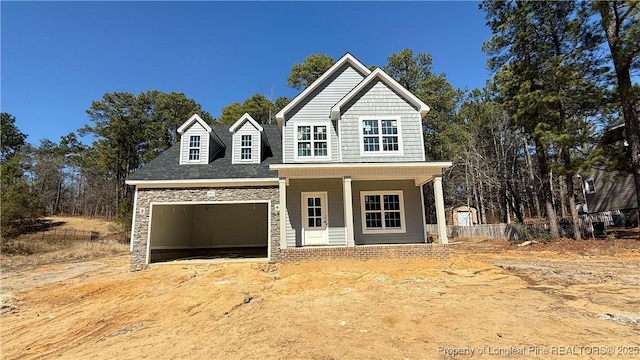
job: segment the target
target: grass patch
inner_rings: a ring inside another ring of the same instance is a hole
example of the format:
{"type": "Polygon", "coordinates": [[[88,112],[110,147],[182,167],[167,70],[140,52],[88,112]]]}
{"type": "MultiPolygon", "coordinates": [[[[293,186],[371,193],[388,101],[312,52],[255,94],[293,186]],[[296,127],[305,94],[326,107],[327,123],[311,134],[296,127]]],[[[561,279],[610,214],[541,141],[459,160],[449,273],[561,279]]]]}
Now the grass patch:
{"type": "Polygon", "coordinates": [[[21,237],[16,239],[3,240],[0,244],[0,261],[4,270],[38,266],[47,264],[88,260],[103,257],[128,254],[129,245],[120,242],[93,240],[95,241],[81,240],[41,239],[35,238],[21,237]]]}

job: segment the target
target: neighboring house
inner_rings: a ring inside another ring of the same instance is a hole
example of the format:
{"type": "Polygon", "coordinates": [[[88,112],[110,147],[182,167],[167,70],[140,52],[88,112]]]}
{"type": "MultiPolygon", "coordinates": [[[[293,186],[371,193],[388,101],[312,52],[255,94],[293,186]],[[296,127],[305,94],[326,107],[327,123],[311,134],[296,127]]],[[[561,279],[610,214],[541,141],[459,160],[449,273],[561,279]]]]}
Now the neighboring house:
{"type": "MultiPolygon", "coordinates": [[[[631,224],[637,226],[638,222],[638,205],[635,185],[633,174],[629,173],[615,172],[608,171],[601,167],[593,167],[589,172],[582,174],[585,203],[581,205],[581,210],[586,213],[593,214],[601,214],[610,219],[608,222],[615,226],[627,226],[631,224]]],[[[617,146],[622,147],[628,152],[628,145],[624,137],[624,122],[622,119],[606,130],[603,140],[603,143],[608,146],[617,146]]]]}
{"type": "Polygon", "coordinates": [[[132,237],[132,269],[141,269],[151,262],[169,259],[217,256],[224,257],[257,257],[277,261],[293,261],[311,258],[360,258],[426,256],[442,257],[448,252],[445,218],[442,188],[442,172],[451,162],[425,162],[423,119],[430,108],[380,69],[370,70],[350,54],[346,54],[276,115],[277,125],[260,125],[246,114],[232,126],[208,125],[195,115],[179,129],[182,141],[128,177],[127,184],[136,186],[132,237]],[[425,224],[423,184],[434,181],[434,194],[437,212],[439,244],[429,244],[425,224]]]}

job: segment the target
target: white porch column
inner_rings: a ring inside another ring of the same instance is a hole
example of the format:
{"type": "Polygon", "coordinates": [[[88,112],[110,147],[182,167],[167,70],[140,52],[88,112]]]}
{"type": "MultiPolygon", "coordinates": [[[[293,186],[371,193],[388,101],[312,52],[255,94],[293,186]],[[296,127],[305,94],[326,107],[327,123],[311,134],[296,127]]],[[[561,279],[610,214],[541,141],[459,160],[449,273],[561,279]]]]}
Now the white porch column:
{"type": "Polygon", "coordinates": [[[353,221],[352,187],[351,178],[349,177],[344,177],[343,180],[344,211],[346,232],[346,236],[347,246],[354,247],[355,245],[353,223],[353,221]]]}
{"type": "Polygon", "coordinates": [[[287,243],[286,220],[287,216],[286,195],[286,178],[279,178],[279,204],[280,212],[279,210],[280,222],[280,249],[287,249],[287,243]]]}
{"type": "Polygon", "coordinates": [[[434,178],[434,193],[436,209],[436,215],[438,231],[438,237],[441,244],[446,244],[448,243],[446,223],[444,203],[442,183],[442,177],[443,176],[439,175],[434,178]]]}

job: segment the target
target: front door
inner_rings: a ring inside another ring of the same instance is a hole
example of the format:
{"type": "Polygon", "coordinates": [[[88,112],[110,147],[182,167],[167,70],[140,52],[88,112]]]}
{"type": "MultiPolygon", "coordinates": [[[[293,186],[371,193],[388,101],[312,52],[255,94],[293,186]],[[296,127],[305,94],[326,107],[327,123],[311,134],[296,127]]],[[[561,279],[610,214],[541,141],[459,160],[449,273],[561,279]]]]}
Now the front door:
{"type": "Polygon", "coordinates": [[[302,215],[303,221],[302,225],[303,239],[303,246],[312,245],[327,245],[327,192],[319,192],[317,193],[302,193],[302,215]]]}

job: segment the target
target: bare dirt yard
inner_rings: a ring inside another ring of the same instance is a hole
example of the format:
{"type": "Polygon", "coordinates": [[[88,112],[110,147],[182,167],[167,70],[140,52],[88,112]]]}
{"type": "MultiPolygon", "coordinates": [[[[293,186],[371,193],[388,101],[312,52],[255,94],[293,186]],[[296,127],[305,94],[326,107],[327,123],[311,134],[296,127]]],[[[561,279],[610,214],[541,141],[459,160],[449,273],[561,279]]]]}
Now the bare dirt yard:
{"type": "Polygon", "coordinates": [[[567,241],[518,247],[501,240],[455,239],[451,261],[441,262],[424,259],[357,262],[353,261],[315,262],[286,265],[235,263],[154,265],[142,272],[128,272],[128,255],[5,271],[2,275],[2,293],[12,298],[1,317],[2,359],[271,359],[365,359],[556,358],[569,359],[640,358],[640,241],[567,241]]]}

